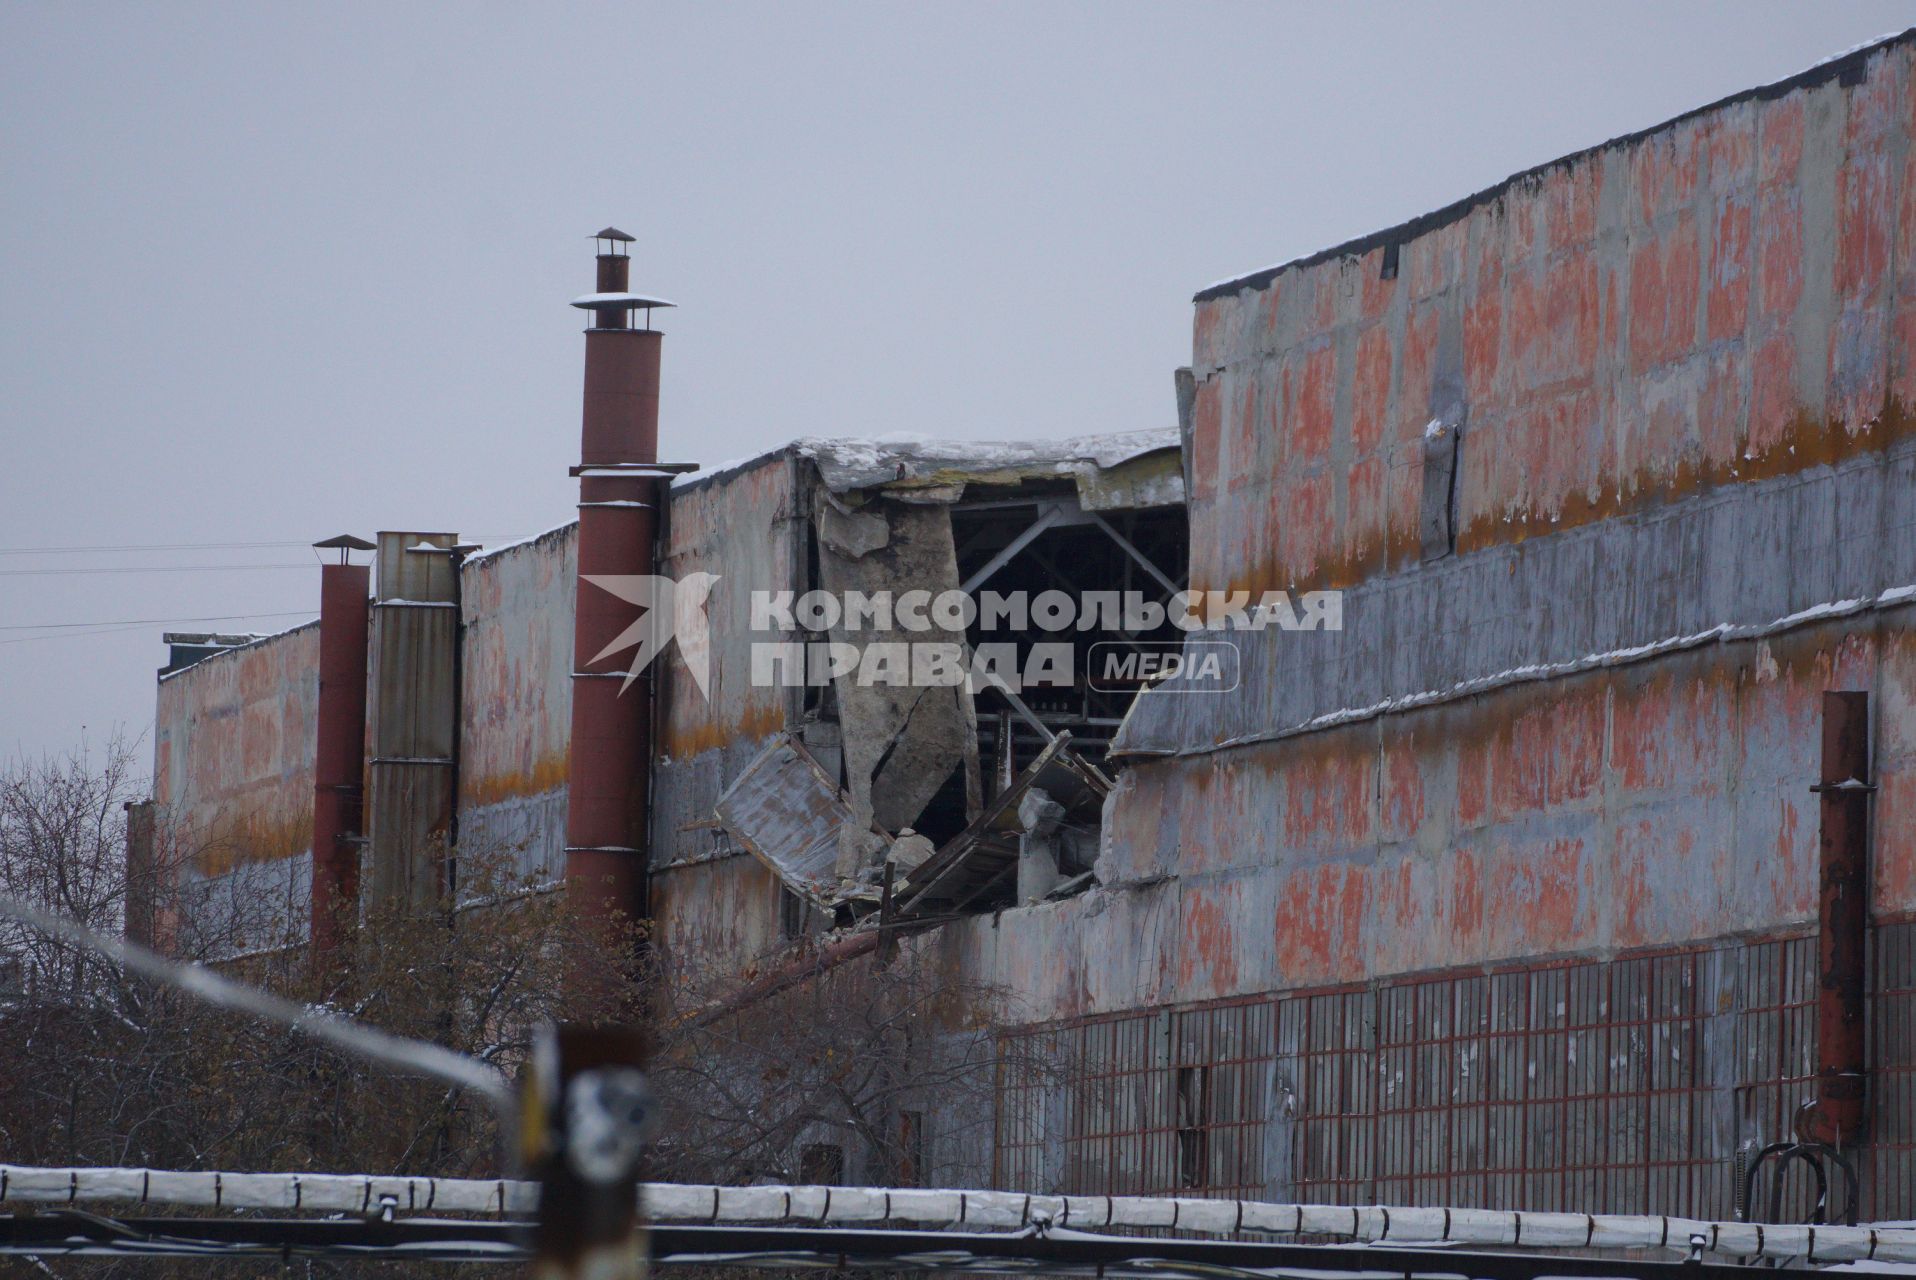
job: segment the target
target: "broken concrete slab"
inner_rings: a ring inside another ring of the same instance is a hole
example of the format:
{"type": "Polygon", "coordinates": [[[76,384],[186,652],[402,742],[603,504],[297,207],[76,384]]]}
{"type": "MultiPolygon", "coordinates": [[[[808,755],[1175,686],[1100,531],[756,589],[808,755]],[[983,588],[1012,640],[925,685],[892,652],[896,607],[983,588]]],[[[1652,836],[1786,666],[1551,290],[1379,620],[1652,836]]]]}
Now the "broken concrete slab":
{"type": "MultiPolygon", "coordinates": [[[[835,680],[849,796],[854,809],[888,832],[911,825],[958,766],[975,775],[976,733],[971,693],[965,686],[920,686],[867,683],[857,667],[835,680]]],[[[820,527],[819,572],[821,588],[844,599],[850,592],[889,593],[894,599],[909,589],[936,593],[958,588],[958,572],[949,514],[945,509],[876,500],[859,514],[886,523],[883,544],[867,534],[862,543],[876,544],[863,555],[853,556],[823,540],[826,511],[837,511],[829,501],[818,502],[820,527]]],[[[891,627],[848,627],[842,616],[830,634],[833,642],[856,646],[862,653],[871,646],[943,642],[962,647],[966,637],[961,629],[906,630],[894,616],[891,627]]]]}

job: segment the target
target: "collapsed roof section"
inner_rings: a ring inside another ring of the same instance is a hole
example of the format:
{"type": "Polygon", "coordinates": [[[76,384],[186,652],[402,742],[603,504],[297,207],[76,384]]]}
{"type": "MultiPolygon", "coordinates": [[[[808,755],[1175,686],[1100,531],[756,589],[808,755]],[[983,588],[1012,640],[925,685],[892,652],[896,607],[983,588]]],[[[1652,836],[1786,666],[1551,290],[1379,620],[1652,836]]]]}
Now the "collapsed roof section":
{"type": "MultiPolygon", "coordinates": [[[[734,779],[715,804],[715,824],[780,875],[788,890],[848,923],[869,917],[924,920],[1032,901],[1083,888],[1092,880],[1104,796],[1110,792],[1105,750],[1136,689],[1098,685],[1090,678],[1096,649],[1169,643],[1174,636],[1123,629],[1114,616],[1088,616],[1049,630],[1031,617],[992,621],[981,606],[962,627],[947,619],[917,626],[838,617],[803,636],[808,646],[854,655],[808,686],[793,723],[734,779]],[[871,682],[863,657],[879,646],[910,648],[929,642],[962,654],[971,678],[950,684],[871,682]],[[1041,650],[1052,665],[1048,679],[1020,683],[1041,650]],[[979,655],[989,652],[1013,675],[979,677],[979,655]]],[[[1184,583],[1187,559],[1182,453],[1176,429],[1032,443],[971,443],[909,439],[796,441],[787,454],[809,461],[807,557],[799,594],[816,590],[831,596],[963,592],[973,600],[1061,593],[1075,601],[1126,592],[1163,603],[1184,583]]]]}
{"type": "Polygon", "coordinates": [[[1184,501],[1178,429],[1165,429],[1095,435],[1048,442],[960,442],[901,436],[877,440],[802,439],[790,447],[816,463],[821,482],[834,494],[876,489],[908,501],[955,502],[981,488],[1070,480],[1085,510],[1111,510],[1176,505],[1184,501]]]}
{"type": "Polygon", "coordinates": [[[675,490],[692,489],[781,455],[810,459],[823,487],[834,494],[881,491],[905,500],[953,503],[983,488],[1051,483],[1072,485],[1086,510],[1119,510],[1182,505],[1185,501],[1180,435],[1176,426],[1132,432],[1099,434],[1051,441],[951,441],[901,433],[881,438],[801,438],[768,453],[723,464],[674,481],[675,490]]]}

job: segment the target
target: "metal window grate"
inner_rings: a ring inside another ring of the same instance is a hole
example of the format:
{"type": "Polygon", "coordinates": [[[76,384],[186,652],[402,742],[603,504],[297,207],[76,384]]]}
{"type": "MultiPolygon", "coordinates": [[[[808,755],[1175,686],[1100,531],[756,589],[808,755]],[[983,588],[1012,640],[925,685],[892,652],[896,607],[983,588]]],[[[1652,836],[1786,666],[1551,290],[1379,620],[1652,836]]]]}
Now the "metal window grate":
{"type": "Polygon", "coordinates": [[[1872,983],[1869,1059],[1871,1112],[1861,1170],[1863,1183],[1863,1216],[1873,1221],[1916,1219],[1916,921],[1878,927],[1872,950],[1872,983]]]}
{"type": "MultiPolygon", "coordinates": [[[[1011,1033],[1017,1057],[1051,1063],[1050,1072],[1000,1073],[996,1171],[1001,1187],[1089,1194],[1277,1195],[1311,1203],[1393,1203],[1726,1217],[1733,1212],[1733,1172],[1738,1146],[1782,1138],[1814,1075],[1815,938],[1792,937],[1621,958],[1397,980],[1356,988],[1295,992],[1187,1009],[1130,1012],[1011,1033]]],[[[1865,1211],[1878,1219],[1916,1215],[1916,921],[1876,928],[1872,946],[1872,1121],[1865,1161],[1865,1211]]]]}

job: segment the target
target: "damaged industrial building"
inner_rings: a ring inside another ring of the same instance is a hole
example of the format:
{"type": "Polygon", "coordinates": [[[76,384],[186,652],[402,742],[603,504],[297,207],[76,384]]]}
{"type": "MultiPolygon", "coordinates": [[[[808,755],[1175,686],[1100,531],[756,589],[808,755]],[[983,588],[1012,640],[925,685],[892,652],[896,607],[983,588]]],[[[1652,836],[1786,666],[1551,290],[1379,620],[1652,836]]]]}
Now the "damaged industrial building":
{"type": "MultiPolygon", "coordinates": [[[[446,530],[326,539],[318,622],[267,637],[179,636],[159,682],[154,795],[128,857],[161,818],[210,833],[173,895],[128,917],[158,942],[214,917],[299,921],[313,951],[332,949],[355,901],[456,896],[462,849],[508,850],[526,884],[644,917],[664,964],[795,981],[828,965],[882,966],[897,951],[1008,999],[982,1014],[1017,1054],[995,1079],[987,1141],[950,1136],[934,1106],[912,1120],[942,1186],[1733,1217],[1748,1170],[1811,1161],[1869,1219],[1916,1218],[1916,35],[1905,34],[1512,178],[1417,220],[1197,293],[1192,363],[1168,380],[1164,428],[1010,444],[812,438],[710,471],[661,453],[662,300],[631,291],[627,236],[602,232],[589,315],[578,520],[521,544],[477,549],[446,530]],[[1120,604],[1337,592],[1337,625],[1186,629],[1120,604]],[[923,607],[854,619],[806,601],[991,593],[1077,601],[1069,628],[923,607]],[[1000,659],[988,679],[869,681],[864,654],[886,644],[1000,659]],[[1097,652],[1190,651],[1228,645],[1225,686],[1131,662],[1103,680],[1097,652]],[[1017,680],[1041,657],[1062,680],[1017,680]]],[[[819,1181],[868,1177],[856,1148],[806,1159],[819,1181]]]]}

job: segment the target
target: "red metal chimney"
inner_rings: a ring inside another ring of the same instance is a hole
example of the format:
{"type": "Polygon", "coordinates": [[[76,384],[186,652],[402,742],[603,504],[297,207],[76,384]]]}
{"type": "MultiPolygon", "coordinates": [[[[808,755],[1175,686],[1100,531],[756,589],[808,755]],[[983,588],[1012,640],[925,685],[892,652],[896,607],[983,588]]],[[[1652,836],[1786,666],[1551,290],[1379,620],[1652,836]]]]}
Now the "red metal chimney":
{"type": "Polygon", "coordinates": [[[1866,955],[1868,934],[1870,768],[1869,695],[1861,691],[1824,693],[1820,780],[1813,789],[1820,796],[1817,1034],[1816,1098],[1799,1116],[1796,1125],[1801,1139],[1846,1148],[1861,1138],[1866,1115],[1867,1045],[1866,955]]]}
{"type": "Polygon", "coordinates": [[[573,301],[593,317],[586,334],[581,463],[570,472],[580,479],[578,562],[565,868],[570,892],[590,919],[641,918],[646,914],[646,816],[651,747],[652,683],[650,671],[628,681],[634,647],[606,652],[645,610],[589,579],[601,575],[629,578],[652,574],[662,477],[677,469],[657,465],[660,333],[650,328],[650,310],[673,303],[629,293],[629,235],[610,227],[598,233],[597,290],[573,301]],[[645,311],[645,328],[632,327],[632,312],[645,311]]]}
{"type": "Polygon", "coordinates": [[[319,672],[311,898],[310,962],[315,971],[330,966],[351,925],[358,898],[359,848],[355,839],[361,829],[368,665],[369,566],[349,564],[350,551],[374,549],[372,543],[346,534],[315,544],[317,548],[339,550],[339,563],[322,565],[319,672]]]}

